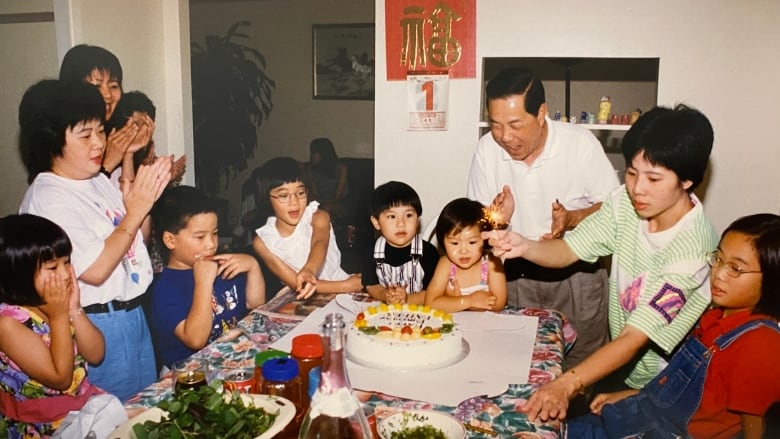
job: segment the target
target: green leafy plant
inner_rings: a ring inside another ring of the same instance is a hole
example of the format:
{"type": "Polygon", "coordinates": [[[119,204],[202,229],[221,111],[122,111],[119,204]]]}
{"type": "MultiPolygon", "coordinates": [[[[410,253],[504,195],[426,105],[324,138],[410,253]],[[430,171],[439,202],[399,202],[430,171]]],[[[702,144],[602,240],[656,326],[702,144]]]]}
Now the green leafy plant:
{"type": "Polygon", "coordinates": [[[232,25],[225,35],[206,35],[204,45],[193,42],[191,48],[193,125],[196,183],[198,187],[211,195],[216,195],[221,187],[225,187],[240,171],[244,170],[257,147],[257,130],[268,117],[272,109],[272,93],[276,84],[266,73],[266,60],[259,51],[240,42],[249,40],[249,35],[240,31],[251,23],[247,21],[239,21],[232,25]]]}
{"type": "Polygon", "coordinates": [[[173,400],[163,400],[157,406],[167,413],[160,422],[148,421],[133,426],[133,431],[138,439],[176,438],[223,438],[250,439],[260,435],[271,427],[277,414],[268,413],[264,409],[245,404],[237,392],[228,397],[219,393],[212,386],[204,386],[196,389],[186,390],[174,396],[173,400]]]}

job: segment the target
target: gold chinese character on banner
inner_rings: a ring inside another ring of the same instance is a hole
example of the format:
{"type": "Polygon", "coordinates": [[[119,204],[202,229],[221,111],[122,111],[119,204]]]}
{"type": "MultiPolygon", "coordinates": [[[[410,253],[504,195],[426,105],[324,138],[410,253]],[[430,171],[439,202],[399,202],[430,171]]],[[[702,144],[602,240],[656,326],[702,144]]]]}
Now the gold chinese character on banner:
{"type": "Polygon", "coordinates": [[[421,65],[426,65],[427,61],[425,52],[424,25],[425,20],[423,16],[424,8],[419,6],[411,6],[404,9],[404,16],[415,14],[419,16],[404,17],[400,23],[403,30],[403,36],[401,56],[401,65],[408,65],[412,70],[416,69],[418,58],[421,65]]]}
{"type": "Polygon", "coordinates": [[[421,6],[409,6],[403,9],[404,16],[400,21],[402,32],[401,65],[405,65],[411,70],[415,70],[419,65],[423,67],[427,66],[429,57],[433,66],[449,68],[458,62],[461,56],[461,43],[452,35],[453,22],[461,21],[461,17],[444,2],[439,2],[429,15],[425,16],[425,8],[421,6]],[[426,44],[425,37],[425,23],[431,26],[431,36],[426,44]]]}
{"type": "Polygon", "coordinates": [[[385,29],[387,73],[387,80],[406,80],[409,72],[446,73],[451,78],[476,78],[476,0],[385,0],[385,17],[387,25],[385,29]]]}
{"type": "Polygon", "coordinates": [[[432,25],[432,35],[428,43],[428,53],[430,56],[432,64],[439,67],[451,67],[460,60],[461,52],[461,45],[459,41],[452,36],[452,25],[453,21],[460,21],[461,17],[444,3],[439,3],[426,20],[432,25]]]}

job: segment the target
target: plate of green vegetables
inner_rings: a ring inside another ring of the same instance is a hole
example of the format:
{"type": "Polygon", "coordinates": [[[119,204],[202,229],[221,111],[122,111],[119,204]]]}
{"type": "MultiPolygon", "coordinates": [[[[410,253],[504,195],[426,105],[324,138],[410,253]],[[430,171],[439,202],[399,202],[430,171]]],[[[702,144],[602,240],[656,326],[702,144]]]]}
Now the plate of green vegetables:
{"type": "Polygon", "coordinates": [[[296,411],[294,404],[285,398],[267,395],[231,393],[224,394],[209,385],[175,395],[173,399],[161,401],[157,406],[144,411],[116,429],[108,438],[133,439],[185,438],[266,439],[271,438],[283,429],[294,418],[296,411]]]}
{"type": "Polygon", "coordinates": [[[406,410],[384,418],[378,425],[378,432],[381,439],[462,439],[466,437],[466,430],[462,423],[450,415],[441,412],[430,410],[406,410]]]}

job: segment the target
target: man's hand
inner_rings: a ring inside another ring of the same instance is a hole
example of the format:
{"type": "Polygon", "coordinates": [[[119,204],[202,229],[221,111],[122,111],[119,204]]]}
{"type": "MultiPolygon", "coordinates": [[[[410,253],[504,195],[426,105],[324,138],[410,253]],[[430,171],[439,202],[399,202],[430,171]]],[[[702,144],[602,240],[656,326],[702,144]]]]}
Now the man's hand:
{"type": "Polygon", "coordinates": [[[511,189],[508,185],[504,185],[502,191],[496,195],[490,206],[490,210],[497,213],[499,216],[501,221],[509,223],[512,217],[515,207],[515,201],[511,189]]]}
{"type": "Polygon", "coordinates": [[[562,237],[565,231],[569,229],[569,211],[557,200],[552,203],[552,217],[551,232],[543,235],[540,239],[541,240],[557,239],[562,237]]]}

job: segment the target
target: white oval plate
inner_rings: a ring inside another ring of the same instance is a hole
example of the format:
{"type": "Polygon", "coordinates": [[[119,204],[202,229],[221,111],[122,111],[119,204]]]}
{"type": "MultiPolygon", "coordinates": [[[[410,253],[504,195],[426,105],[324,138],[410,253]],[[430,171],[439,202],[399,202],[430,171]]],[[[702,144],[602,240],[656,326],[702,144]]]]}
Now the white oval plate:
{"type": "MultiPolygon", "coordinates": [[[[252,403],[255,407],[262,408],[269,412],[279,411],[273,423],[266,432],[265,432],[254,439],[270,439],[279,432],[292,420],[296,413],[295,405],[287,399],[275,396],[255,394],[240,394],[245,403],[252,403]]],[[[153,407],[139,414],[120,426],[109,435],[109,439],[137,439],[132,430],[133,425],[149,421],[159,422],[166,412],[156,407],[153,407]]]]}
{"type": "Polygon", "coordinates": [[[466,437],[466,430],[462,423],[455,418],[447,414],[432,410],[408,410],[391,415],[383,419],[378,426],[378,432],[381,439],[389,439],[392,433],[400,431],[406,428],[415,428],[420,426],[429,425],[442,431],[447,439],[462,439],[466,437]]]}

